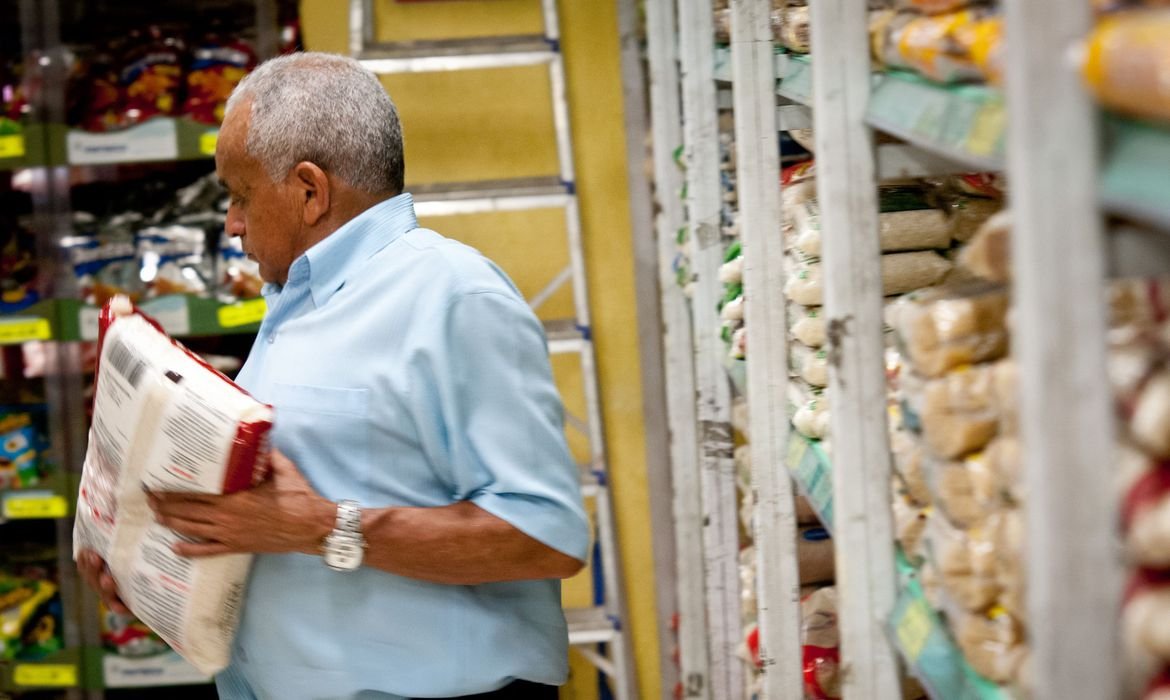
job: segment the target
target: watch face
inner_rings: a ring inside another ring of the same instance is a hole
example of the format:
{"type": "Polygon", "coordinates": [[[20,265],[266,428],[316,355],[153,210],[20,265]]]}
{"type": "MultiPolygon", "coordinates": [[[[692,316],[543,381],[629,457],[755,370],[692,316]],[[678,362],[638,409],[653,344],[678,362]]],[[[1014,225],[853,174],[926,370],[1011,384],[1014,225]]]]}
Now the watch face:
{"type": "Polygon", "coordinates": [[[326,564],[335,569],[347,571],[357,569],[361,564],[363,557],[362,541],[355,537],[332,535],[327,538],[324,556],[326,564]]]}

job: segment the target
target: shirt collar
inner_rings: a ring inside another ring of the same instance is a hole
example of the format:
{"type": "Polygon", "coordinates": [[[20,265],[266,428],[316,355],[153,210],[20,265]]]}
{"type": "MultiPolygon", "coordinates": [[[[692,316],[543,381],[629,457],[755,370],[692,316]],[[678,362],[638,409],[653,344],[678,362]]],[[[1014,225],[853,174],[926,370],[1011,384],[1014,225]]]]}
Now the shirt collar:
{"type": "Polygon", "coordinates": [[[340,289],[351,274],[365,261],[403,234],[418,227],[411,194],[405,192],[369,208],[308,249],[290,268],[288,285],[300,284],[307,278],[315,306],[320,308],[340,289]]]}

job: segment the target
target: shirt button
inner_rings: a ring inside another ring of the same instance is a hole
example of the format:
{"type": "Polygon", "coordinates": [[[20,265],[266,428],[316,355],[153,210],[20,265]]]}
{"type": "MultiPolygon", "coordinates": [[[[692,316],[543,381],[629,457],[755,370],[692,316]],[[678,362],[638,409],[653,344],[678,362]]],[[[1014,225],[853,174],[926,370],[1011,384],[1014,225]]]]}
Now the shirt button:
{"type": "Polygon", "coordinates": [[[268,344],[272,344],[274,343],[276,338],[276,333],[272,333],[268,335],[267,340],[268,344]]]}

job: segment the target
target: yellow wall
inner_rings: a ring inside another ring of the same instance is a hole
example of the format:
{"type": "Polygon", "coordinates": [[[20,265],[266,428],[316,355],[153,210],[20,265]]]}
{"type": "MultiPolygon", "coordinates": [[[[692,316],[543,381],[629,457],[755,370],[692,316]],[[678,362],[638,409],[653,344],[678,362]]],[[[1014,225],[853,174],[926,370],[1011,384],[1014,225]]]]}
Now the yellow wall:
{"type": "MultiPolygon", "coordinates": [[[[630,618],[626,627],[631,633],[642,699],[654,700],[661,694],[649,512],[644,460],[644,440],[625,149],[616,2],[561,2],[560,7],[584,240],[611,477],[630,618]]],[[[548,81],[543,67],[389,77],[384,80],[402,115],[406,141],[407,185],[549,175],[557,170],[548,81]]],[[[480,248],[504,267],[527,296],[540,289],[568,262],[562,215],[557,210],[431,219],[424,224],[480,248]]],[[[384,40],[425,39],[539,33],[542,25],[539,0],[470,0],[408,4],[377,0],[377,35],[384,40]]],[[[302,0],[302,18],[308,49],[345,52],[347,44],[347,4],[336,0],[302,0]]],[[[579,370],[559,357],[553,363],[568,411],[583,416],[579,370]]],[[[595,671],[575,657],[572,682],[562,692],[562,698],[587,700],[596,697],[595,671]]],[[[566,287],[539,310],[544,319],[572,316],[572,293],[566,287]]],[[[566,602],[572,605],[589,604],[590,584],[585,576],[566,584],[566,602]]],[[[569,430],[573,450],[581,455],[584,442],[569,430]]]]}

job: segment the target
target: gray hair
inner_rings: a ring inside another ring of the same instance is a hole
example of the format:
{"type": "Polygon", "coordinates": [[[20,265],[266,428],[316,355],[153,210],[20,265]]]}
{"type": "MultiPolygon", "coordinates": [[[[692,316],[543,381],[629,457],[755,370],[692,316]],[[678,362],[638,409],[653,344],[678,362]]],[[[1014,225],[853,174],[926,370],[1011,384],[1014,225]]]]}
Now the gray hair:
{"type": "Polygon", "coordinates": [[[259,161],[274,182],[282,180],[298,162],[310,161],[355,188],[371,194],[399,193],[403,190],[404,168],[402,131],[396,108],[377,77],[354,59],[329,53],[303,52],[267,60],[240,82],[226,104],[227,112],[240,103],[250,101],[251,118],[246,140],[247,153],[259,161]]]}

